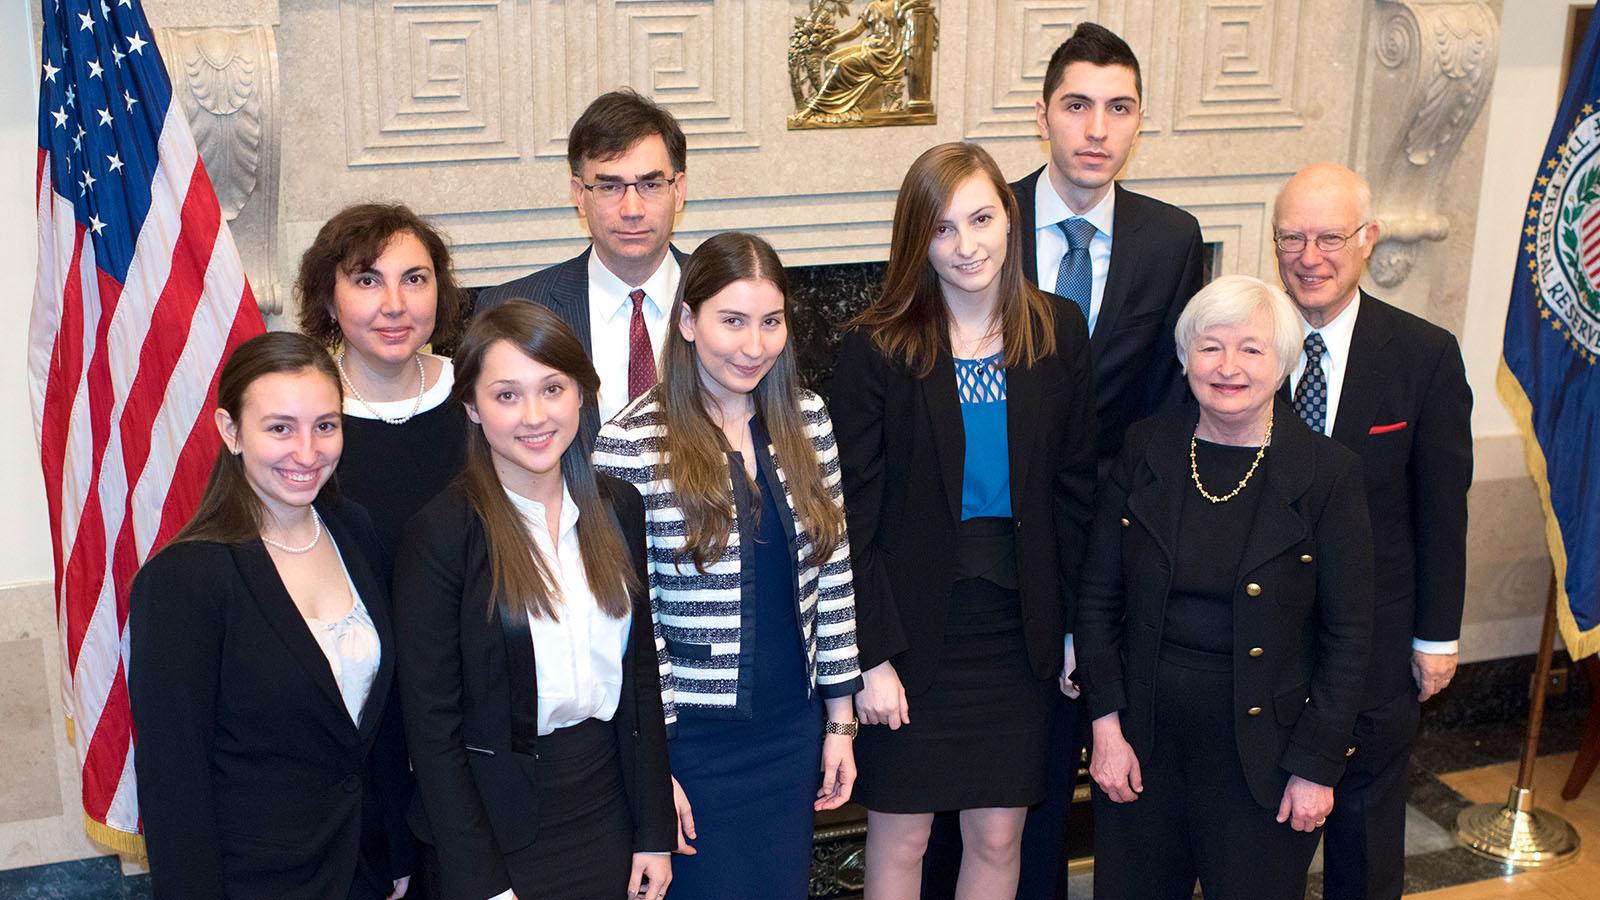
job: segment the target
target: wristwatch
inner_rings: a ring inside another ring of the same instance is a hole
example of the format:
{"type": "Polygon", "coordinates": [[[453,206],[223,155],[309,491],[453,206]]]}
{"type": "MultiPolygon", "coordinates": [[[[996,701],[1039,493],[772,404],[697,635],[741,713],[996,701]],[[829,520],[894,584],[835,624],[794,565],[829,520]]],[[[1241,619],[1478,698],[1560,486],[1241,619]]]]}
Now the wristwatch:
{"type": "Polygon", "coordinates": [[[830,720],[825,723],[824,734],[838,734],[853,738],[857,736],[859,728],[859,722],[855,720],[847,722],[838,722],[830,720]]]}

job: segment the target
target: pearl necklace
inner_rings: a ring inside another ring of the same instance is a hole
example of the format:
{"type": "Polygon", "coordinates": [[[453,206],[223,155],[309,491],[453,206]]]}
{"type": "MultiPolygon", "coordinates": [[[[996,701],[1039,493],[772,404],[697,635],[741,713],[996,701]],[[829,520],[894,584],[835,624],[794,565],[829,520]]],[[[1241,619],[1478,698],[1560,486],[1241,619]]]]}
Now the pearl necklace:
{"type": "Polygon", "coordinates": [[[1203,486],[1198,471],[1196,457],[1197,438],[1192,433],[1189,456],[1192,481],[1202,497],[1214,504],[1222,503],[1232,499],[1240,493],[1248,483],[1257,469],[1271,440],[1272,430],[1272,419],[1269,413],[1263,441],[1255,457],[1246,473],[1233,490],[1222,496],[1210,494],[1203,486]]]}
{"type": "Polygon", "coordinates": [[[314,535],[310,542],[301,547],[293,547],[273,540],[262,535],[260,539],[266,544],[290,554],[303,554],[309,552],[319,543],[322,532],[322,528],[320,518],[313,506],[311,513],[314,525],[314,535]]]}
{"type": "Polygon", "coordinates": [[[390,425],[401,425],[407,423],[419,412],[421,403],[427,388],[424,364],[420,353],[414,354],[419,374],[419,392],[409,413],[400,417],[388,417],[381,414],[370,402],[365,399],[349,378],[343,366],[345,350],[342,349],[335,359],[337,369],[344,384],[359,403],[363,406],[376,418],[390,425]]]}

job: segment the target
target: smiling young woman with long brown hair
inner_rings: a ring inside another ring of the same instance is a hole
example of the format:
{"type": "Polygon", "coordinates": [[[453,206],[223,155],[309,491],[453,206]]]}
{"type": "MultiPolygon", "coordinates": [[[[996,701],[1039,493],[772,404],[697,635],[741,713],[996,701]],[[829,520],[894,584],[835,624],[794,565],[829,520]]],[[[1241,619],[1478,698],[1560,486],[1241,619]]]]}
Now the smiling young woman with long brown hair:
{"type": "Polygon", "coordinates": [[[835,413],[857,587],[864,689],[855,698],[861,722],[859,799],[869,810],[866,895],[873,900],[916,898],[933,813],[960,809],[964,846],[958,898],[1012,898],[1018,881],[1018,847],[1027,806],[1042,799],[1046,739],[1057,681],[1069,693],[1062,647],[1070,626],[1094,479],[1094,404],[1086,325],[1078,308],[1032,287],[1022,275],[1015,200],[992,158],[975,144],[949,143],[929,149],[912,164],[898,195],[885,283],[876,302],[852,322],[841,344],[830,395],[835,413]]]}
{"type": "Polygon", "coordinates": [[[807,897],[813,813],[844,804],[854,782],[852,693],[859,687],[851,574],[833,439],[827,410],[816,395],[800,387],[787,329],[791,313],[783,268],[771,246],[749,234],[727,233],[708,238],[685,264],[664,350],[662,380],[600,430],[595,449],[596,468],[631,481],[647,498],[653,605],[664,639],[663,694],[677,725],[670,747],[685,857],[675,865],[674,897],[684,898],[756,897],[797,900],[807,897]]]}
{"type": "Polygon", "coordinates": [[[580,343],[553,312],[521,300],[505,304],[475,317],[458,352],[452,401],[463,405],[470,420],[464,474],[414,516],[401,541],[395,585],[405,726],[419,789],[410,819],[424,845],[422,873],[432,896],[456,898],[606,897],[625,885],[630,896],[659,900],[669,883],[674,828],[656,658],[644,572],[644,512],[638,492],[622,481],[593,472],[577,438],[581,414],[595,403],[599,380],[580,343]]]}

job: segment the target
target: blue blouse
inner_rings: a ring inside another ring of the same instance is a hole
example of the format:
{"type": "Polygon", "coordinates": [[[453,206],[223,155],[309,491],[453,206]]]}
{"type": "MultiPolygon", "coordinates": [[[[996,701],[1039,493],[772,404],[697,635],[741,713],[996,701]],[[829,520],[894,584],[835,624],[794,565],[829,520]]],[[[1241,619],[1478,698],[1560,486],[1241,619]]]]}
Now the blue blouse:
{"type": "Polygon", "coordinates": [[[962,519],[1011,516],[1005,371],[999,365],[1002,355],[997,353],[981,359],[954,359],[960,405],[964,425],[965,455],[962,490],[962,519]]]}

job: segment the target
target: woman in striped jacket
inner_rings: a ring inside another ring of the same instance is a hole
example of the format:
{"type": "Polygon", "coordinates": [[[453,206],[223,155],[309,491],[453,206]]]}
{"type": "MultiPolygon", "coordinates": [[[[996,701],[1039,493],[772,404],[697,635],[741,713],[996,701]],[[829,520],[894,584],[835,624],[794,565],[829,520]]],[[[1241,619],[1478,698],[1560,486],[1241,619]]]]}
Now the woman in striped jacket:
{"type": "Polygon", "coordinates": [[[857,661],[853,591],[836,450],[828,413],[819,397],[800,387],[787,332],[789,308],[784,271],[772,247],[752,235],[728,232],[705,241],[684,266],[662,357],[662,380],[600,430],[593,458],[597,470],[628,480],[644,495],[652,606],[662,639],[662,687],[671,737],[670,746],[685,859],[674,867],[673,896],[680,898],[760,897],[799,900],[807,896],[813,813],[848,801],[854,779],[852,694],[863,685],[857,661]]]}

